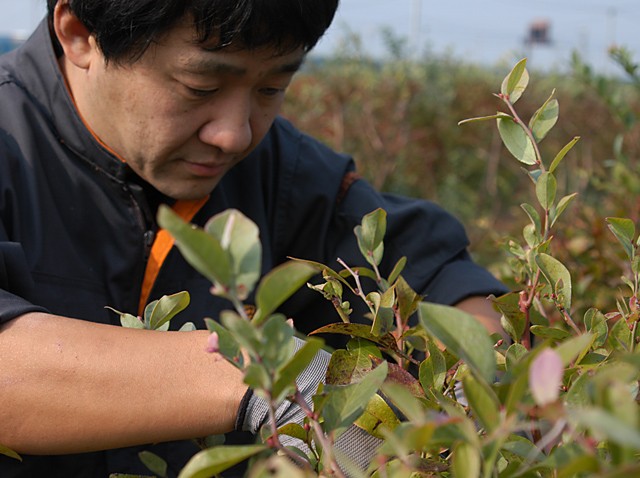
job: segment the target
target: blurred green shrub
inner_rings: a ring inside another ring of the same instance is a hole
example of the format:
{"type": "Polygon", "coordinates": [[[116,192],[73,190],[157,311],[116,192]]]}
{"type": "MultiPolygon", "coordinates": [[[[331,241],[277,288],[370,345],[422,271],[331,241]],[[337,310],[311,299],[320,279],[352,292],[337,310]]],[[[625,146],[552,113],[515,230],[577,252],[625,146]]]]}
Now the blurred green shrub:
{"type": "MultiPolygon", "coordinates": [[[[464,131],[454,126],[460,119],[473,116],[474,111],[490,111],[496,106],[486,94],[501,80],[505,68],[482,67],[447,57],[430,56],[417,60],[409,58],[398,39],[390,38],[388,59],[376,60],[363,52],[356,38],[351,46],[322,61],[311,61],[291,87],[284,111],[301,129],[320,138],[333,148],[353,155],[363,176],[380,189],[434,200],[459,217],[468,229],[475,258],[508,283],[516,285],[503,248],[504,238],[519,235],[524,224],[519,205],[526,199],[527,179],[510,159],[493,125],[485,123],[464,131]]],[[[637,120],[640,103],[640,82],[630,55],[623,48],[611,51],[612,58],[621,66],[621,75],[609,77],[597,74],[575,54],[570,73],[534,71],[537,82],[529,88],[526,99],[519,107],[523,117],[530,117],[553,89],[562,109],[561,120],[540,146],[543,155],[548,156],[561,149],[567,137],[579,135],[583,138],[572,152],[571,167],[558,173],[559,187],[579,193],[571,219],[555,239],[557,257],[575,272],[576,306],[585,310],[592,306],[609,310],[616,305],[610,289],[617,287],[625,261],[607,228],[603,217],[622,216],[637,221],[640,216],[640,177],[637,172],[640,153],[640,127],[637,120]]]]}

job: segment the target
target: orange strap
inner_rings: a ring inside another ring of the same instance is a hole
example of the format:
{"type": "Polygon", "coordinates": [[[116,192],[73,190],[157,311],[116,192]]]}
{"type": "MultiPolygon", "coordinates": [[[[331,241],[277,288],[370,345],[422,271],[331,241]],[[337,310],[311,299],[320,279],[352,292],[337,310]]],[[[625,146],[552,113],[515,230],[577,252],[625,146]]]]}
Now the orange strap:
{"type": "MultiPolygon", "coordinates": [[[[152,288],[155,282],[161,268],[165,260],[174,244],[174,239],[165,229],[160,229],[157,233],[151,249],[149,258],[146,267],[139,303],[138,315],[142,316],[152,288]]],[[[206,202],[209,196],[201,199],[186,201],[177,201],[172,208],[177,215],[187,222],[191,221],[196,214],[206,202]]]]}

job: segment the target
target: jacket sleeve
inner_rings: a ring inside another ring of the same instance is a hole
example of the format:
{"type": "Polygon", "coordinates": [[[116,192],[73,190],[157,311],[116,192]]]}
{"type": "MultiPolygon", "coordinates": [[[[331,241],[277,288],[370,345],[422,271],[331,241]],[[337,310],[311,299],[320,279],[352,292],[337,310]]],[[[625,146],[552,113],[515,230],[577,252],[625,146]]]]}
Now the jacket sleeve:
{"type": "MultiPolygon", "coordinates": [[[[14,194],[21,187],[16,179],[18,176],[16,163],[10,164],[11,154],[7,142],[8,135],[0,130],[0,288],[0,324],[25,313],[37,311],[47,312],[44,308],[32,304],[29,300],[34,289],[34,282],[21,244],[11,237],[9,233],[15,226],[14,222],[20,217],[20,213],[12,206],[14,194]]],[[[22,186],[23,191],[27,188],[22,186]]]]}
{"type": "Polygon", "coordinates": [[[407,258],[407,265],[402,275],[416,291],[425,296],[425,300],[450,305],[472,296],[501,295],[509,290],[484,268],[474,262],[468,253],[469,240],[461,223],[443,208],[430,201],[377,192],[365,179],[357,179],[353,162],[348,156],[338,154],[303,134],[297,143],[296,159],[290,173],[281,175],[280,196],[288,198],[281,209],[287,211],[286,221],[281,221],[279,231],[285,231],[288,254],[301,258],[314,260],[340,268],[336,261],[338,257],[351,266],[367,265],[359,252],[353,228],[360,223],[364,215],[378,208],[384,209],[387,214],[387,232],[384,239],[385,249],[381,271],[388,275],[398,260],[403,256],[407,258]]]}
{"type": "Polygon", "coordinates": [[[45,312],[47,310],[31,303],[26,299],[30,296],[34,286],[29,269],[20,244],[14,242],[0,241],[0,323],[5,322],[25,313],[38,311],[45,312]]]}

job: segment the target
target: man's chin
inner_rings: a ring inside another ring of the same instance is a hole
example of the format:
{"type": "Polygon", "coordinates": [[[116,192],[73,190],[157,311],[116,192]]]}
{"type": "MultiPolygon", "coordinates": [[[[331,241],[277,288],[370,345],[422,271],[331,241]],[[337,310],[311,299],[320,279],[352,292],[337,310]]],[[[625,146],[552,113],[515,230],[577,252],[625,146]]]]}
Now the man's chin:
{"type": "Polygon", "coordinates": [[[213,190],[218,185],[219,180],[215,181],[209,181],[208,184],[204,184],[200,181],[196,184],[186,183],[183,185],[170,184],[163,187],[155,186],[160,192],[173,199],[181,201],[194,201],[203,199],[208,197],[213,190]]]}

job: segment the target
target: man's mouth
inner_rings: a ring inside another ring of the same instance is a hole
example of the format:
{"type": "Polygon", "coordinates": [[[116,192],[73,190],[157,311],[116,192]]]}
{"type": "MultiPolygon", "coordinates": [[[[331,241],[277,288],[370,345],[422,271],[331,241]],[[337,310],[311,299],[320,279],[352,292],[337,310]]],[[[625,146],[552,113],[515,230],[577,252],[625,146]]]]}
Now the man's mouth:
{"type": "Polygon", "coordinates": [[[222,175],[226,172],[228,168],[228,162],[218,163],[203,163],[191,162],[184,159],[184,163],[188,171],[192,174],[196,176],[203,177],[218,177],[222,175]]]}

